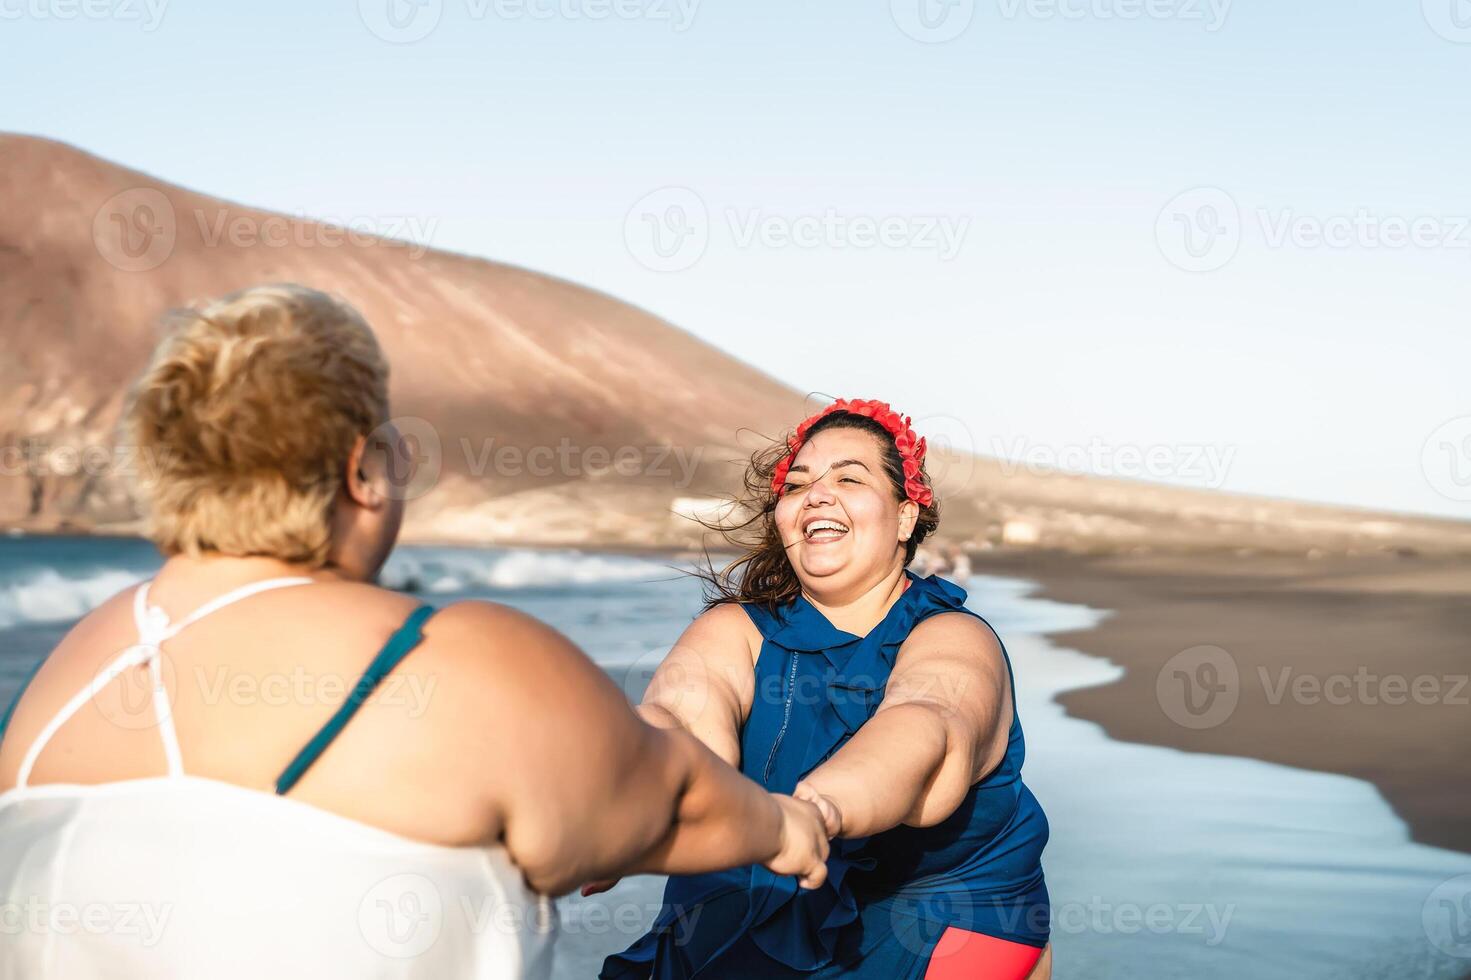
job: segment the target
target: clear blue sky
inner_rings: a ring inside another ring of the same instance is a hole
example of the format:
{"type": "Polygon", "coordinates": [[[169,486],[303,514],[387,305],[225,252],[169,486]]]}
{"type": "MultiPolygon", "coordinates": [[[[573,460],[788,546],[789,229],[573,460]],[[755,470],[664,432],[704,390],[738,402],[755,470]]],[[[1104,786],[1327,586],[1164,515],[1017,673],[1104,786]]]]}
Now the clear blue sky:
{"type": "Polygon", "coordinates": [[[913,415],[957,418],[974,449],[1143,476],[1135,453],[1157,448],[1152,474],[1172,482],[1471,518],[1471,450],[1471,334],[1471,101],[1471,9],[1458,0],[844,0],[391,0],[230,4],[158,0],[0,0],[0,128],[47,135],[202,191],[277,210],[393,227],[411,217],[433,245],[546,270],[638,303],[804,390],[886,399],[913,415]],[[1418,221],[1418,242],[1402,243],[1394,223],[1418,221]]]}

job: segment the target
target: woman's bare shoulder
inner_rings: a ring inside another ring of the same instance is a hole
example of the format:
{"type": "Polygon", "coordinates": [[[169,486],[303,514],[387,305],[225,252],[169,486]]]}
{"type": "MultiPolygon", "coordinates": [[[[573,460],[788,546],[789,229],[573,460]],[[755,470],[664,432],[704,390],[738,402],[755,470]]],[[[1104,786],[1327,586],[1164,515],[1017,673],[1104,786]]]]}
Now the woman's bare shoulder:
{"type": "Polygon", "coordinates": [[[763,637],[741,603],[729,602],[712,606],[696,617],[680,638],[676,646],[717,658],[734,657],[747,658],[753,663],[759,655],[763,637]]]}
{"type": "Polygon", "coordinates": [[[447,605],[435,613],[425,628],[426,641],[432,644],[485,658],[495,659],[532,646],[537,652],[559,657],[571,655],[585,660],[585,656],[561,633],[547,623],[507,605],[486,600],[464,600],[447,605]]]}
{"type": "Polygon", "coordinates": [[[136,629],[133,623],[133,601],[138,585],[134,584],[118,591],[85,614],[66,631],[53,649],[44,657],[28,690],[45,688],[56,674],[70,672],[72,664],[87,664],[86,669],[94,669],[101,664],[102,658],[116,655],[135,639],[136,629]]]}
{"type": "Polygon", "coordinates": [[[626,702],[606,674],[579,647],[552,626],[514,608],[490,601],[470,600],[447,605],[432,616],[425,627],[422,656],[425,665],[447,677],[465,681],[464,690],[498,702],[505,710],[519,713],[552,711],[556,713],[626,707],[626,702]],[[556,698],[546,696],[555,689],[556,698]]]}

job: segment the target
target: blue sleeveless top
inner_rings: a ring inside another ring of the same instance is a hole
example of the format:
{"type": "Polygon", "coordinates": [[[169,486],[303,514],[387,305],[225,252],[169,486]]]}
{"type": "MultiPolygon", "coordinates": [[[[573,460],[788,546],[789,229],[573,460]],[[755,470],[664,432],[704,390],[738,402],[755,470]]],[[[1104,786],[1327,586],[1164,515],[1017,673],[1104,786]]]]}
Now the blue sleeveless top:
{"type": "MultiPolygon", "coordinates": [[[[1040,861],[1049,831],[1041,806],[1020,779],[1026,747],[1014,706],[1007,749],[999,766],[971,789],[952,816],[930,828],[897,827],[867,838],[833,840],[826,884],[812,891],[801,891],[793,878],[776,876],[759,865],[710,874],[670,877],[654,928],[623,953],[606,959],[602,980],[845,976],[905,980],[921,978],[940,935],[951,926],[1041,948],[1049,937],[1049,903],[1040,861]]],[[[841,631],[803,596],[774,614],[753,605],[743,606],[763,636],[752,708],[742,733],[742,772],[771,791],[785,793],[846,743],[877,710],[900,647],[917,623],[944,611],[977,615],[964,607],[966,592],[935,575],[922,579],[906,570],[909,585],[882,620],[865,638],[841,631]]]]}

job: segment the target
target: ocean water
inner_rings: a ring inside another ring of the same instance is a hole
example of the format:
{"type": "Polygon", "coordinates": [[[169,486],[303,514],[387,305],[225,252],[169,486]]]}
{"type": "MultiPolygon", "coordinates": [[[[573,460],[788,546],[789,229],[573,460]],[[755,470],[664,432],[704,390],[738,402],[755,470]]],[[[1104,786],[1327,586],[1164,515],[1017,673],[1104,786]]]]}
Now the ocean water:
{"type": "MultiPolygon", "coordinates": [[[[1384,978],[1457,978],[1471,975],[1471,855],[1416,845],[1374,787],[1362,781],[1229,757],[1201,755],[1112,741],[1095,724],[1067,717],[1053,699],[1060,691],[1110,682],[1121,669],[1104,660],[1052,645],[1048,634],[1087,626],[1108,612],[1036,599],[1030,582],[978,576],[966,582],[971,602],[1000,632],[1012,657],[1029,750],[1025,776],[1048,812],[1053,834],[1045,858],[1054,910],[1055,973],[1059,980],[1159,978],[1384,978]]],[[[670,562],[577,552],[404,547],[389,562],[383,582],[440,603],[473,596],[506,602],[550,622],[577,642],[635,699],[699,604],[699,585],[670,562]]],[[[149,545],[136,540],[0,538],[0,703],[7,703],[20,680],[87,608],[156,569],[160,561],[149,545]]],[[[602,957],[640,936],[658,907],[661,879],[645,876],[626,879],[604,896],[560,899],[559,976],[568,979],[594,976],[602,957]]]]}

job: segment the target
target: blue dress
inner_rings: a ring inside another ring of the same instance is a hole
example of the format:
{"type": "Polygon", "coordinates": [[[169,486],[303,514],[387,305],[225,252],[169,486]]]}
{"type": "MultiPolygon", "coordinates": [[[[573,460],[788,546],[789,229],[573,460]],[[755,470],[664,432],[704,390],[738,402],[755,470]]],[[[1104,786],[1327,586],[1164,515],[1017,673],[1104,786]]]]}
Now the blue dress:
{"type": "MultiPolygon", "coordinates": [[[[826,884],[812,891],[801,891],[794,880],[753,865],[718,873],[670,877],[654,928],[624,952],[606,958],[602,980],[716,978],[851,977],[914,980],[922,977],[941,934],[950,926],[1042,948],[1049,937],[1049,903],[1040,861],[1049,831],[1042,808],[1020,778],[1025,749],[1021,725],[1013,708],[1007,751],[999,766],[971,789],[952,816],[928,829],[901,826],[867,838],[833,840],[826,884]]],[[[756,692],[742,735],[742,772],[771,791],[785,793],[846,743],[876,711],[900,648],[916,624],[934,614],[965,610],[965,591],[935,575],[922,579],[906,570],[909,585],[876,628],[863,638],[837,629],[803,596],[774,615],[754,605],[743,605],[765,639],[755,668],[756,692]]]]}

